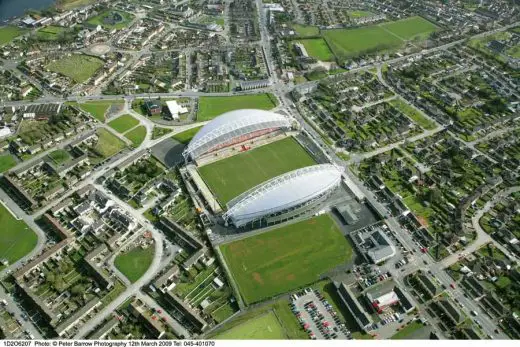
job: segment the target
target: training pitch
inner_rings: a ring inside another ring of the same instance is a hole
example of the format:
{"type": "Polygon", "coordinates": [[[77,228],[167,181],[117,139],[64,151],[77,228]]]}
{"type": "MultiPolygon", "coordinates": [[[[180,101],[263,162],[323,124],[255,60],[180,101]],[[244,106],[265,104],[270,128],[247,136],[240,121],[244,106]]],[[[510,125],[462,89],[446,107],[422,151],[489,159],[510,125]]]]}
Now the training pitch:
{"type": "Polygon", "coordinates": [[[244,152],[240,153],[228,158],[200,167],[199,170],[201,176],[220,202],[224,205],[232,199],[251,188],[272,178],[287,172],[300,168],[317,164],[314,160],[296,140],[290,137],[244,152]]]}
{"type": "Polygon", "coordinates": [[[227,112],[239,109],[256,109],[269,110],[277,106],[278,102],[275,96],[269,93],[262,94],[258,94],[238,96],[218,97],[200,97],[197,115],[197,121],[205,121],[210,120],[226,112],[227,112]]]}
{"type": "Polygon", "coordinates": [[[350,245],[330,216],[326,214],[312,219],[284,226],[277,229],[230,243],[222,245],[220,249],[244,300],[248,304],[260,301],[289,291],[317,281],[321,275],[341,264],[348,262],[353,253],[350,245]]]}
{"type": "Polygon", "coordinates": [[[219,334],[214,338],[227,340],[240,339],[246,340],[267,339],[286,339],[286,336],[275,314],[271,310],[267,313],[253,318],[245,322],[219,334]]]}

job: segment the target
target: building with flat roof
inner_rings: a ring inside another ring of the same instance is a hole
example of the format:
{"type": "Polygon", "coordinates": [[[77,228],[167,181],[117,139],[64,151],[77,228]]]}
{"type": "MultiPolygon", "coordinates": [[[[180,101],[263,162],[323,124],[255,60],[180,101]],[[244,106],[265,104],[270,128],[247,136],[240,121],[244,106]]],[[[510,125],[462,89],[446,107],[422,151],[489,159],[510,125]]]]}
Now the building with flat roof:
{"type": "Polygon", "coordinates": [[[391,258],[396,254],[396,249],[392,242],[388,237],[385,232],[388,228],[385,223],[376,225],[370,226],[350,234],[353,241],[359,251],[363,254],[371,261],[376,264],[379,264],[391,258]]]}
{"type": "Polygon", "coordinates": [[[336,288],[342,302],[347,308],[361,329],[365,331],[371,326],[373,322],[369,314],[366,312],[350,289],[346,284],[342,283],[335,283],[336,288]]]}

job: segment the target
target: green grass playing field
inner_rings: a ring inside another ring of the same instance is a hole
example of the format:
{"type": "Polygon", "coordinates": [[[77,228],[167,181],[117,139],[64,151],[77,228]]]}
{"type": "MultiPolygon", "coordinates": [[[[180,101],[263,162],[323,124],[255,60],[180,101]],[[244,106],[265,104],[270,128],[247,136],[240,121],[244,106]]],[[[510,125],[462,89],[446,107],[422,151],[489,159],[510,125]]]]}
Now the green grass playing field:
{"type": "Polygon", "coordinates": [[[4,155],[0,155],[0,173],[2,173],[10,169],[16,165],[17,163],[15,159],[12,155],[8,154],[4,155]]]}
{"type": "Polygon", "coordinates": [[[339,230],[333,219],[325,214],[312,219],[284,226],[277,229],[230,243],[222,245],[220,249],[243,298],[246,303],[253,303],[300,287],[318,280],[320,275],[345,262],[349,261],[353,253],[351,246],[339,230]]]}
{"type": "Polygon", "coordinates": [[[25,33],[26,31],[27,30],[23,29],[13,26],[6,26],[4,27],[0,27],[0,46],[10,42],[11,41],[15,38],[25,33]]]}
{"type": "Polygon", "coordinates": [[[188,144],[195,135],[202,127],[201,125],[200,127],[196,127],[174,135],[171,137],[183,144],[188,144]]]}
{"type": "Polygon", "coordinates": [[[341,60],[365,54],[380,52],[390,52],[399,48],[404,44],[404,40],[409,40],[417,38],[424,39],[437,28],[434,24],[418,16],[414,16],[397,21],[353,29],[339,29],[323,30],[322,35],[337,58],[341,60]]]}
{"type": "Polygon", "coordinates": [[[199,97],[199,106],[197,114],[197,121],[205,121],[210,120],[226,112],[241,109],[256,109],[269,110],[275,107],[278,102],[275,96],[269,93],[262,94],[238,96],[222,97],[199,97]]]}
{"type": "Polygon", "coordinates": [[[47,68],[52,71],[63,74],[78,83],[83,83],[93,76],[104,64],[102,60],[96,57],[78,54],[72,54],[72,55],[64,57],[58,60],[52,62],[47,65],[47,68]]]}
{"type": "Polygon", "coordinates": [[[334,56],[327,44],[325,40],[320,38],[314,39],[305,39],[296,41],[303,44],[309,56],[321,61],[330,61],[334,60],[334,56]]]}
{"type": "Polygon", "coordinates": [[[144,140],[146,136],[146,127],[141,125],[127,132],[124,136],[129,139],[132,143],[134,147],[138,147],[144,140]]]}
{"type": "Polygon", "coordinates": [[[110,157],[120,151],[126,146],[124,142],[114,135],[105,129],[98,129],[97,134],[99,136],[99,140],[94,148],[95,151],[105,158],[110,157]]]}
{"type": "Polygon", "coordinates": [[[257,339],[287,339],[277,318],[273,312],[269,310],[269,312],[257,317],[255,317],[245,322],[219,334],[214,338],[223,340],[244,339],[250,340],[257,339]]]}
{"type": "Polygon", "coordinates": [[[297,141],[290,137],[244,152],[240,153],[228,158],[200,167],[199,170],[201,176],[220,202],[224,205],[232,199],[251,188],[269,179],[290,171],[303,167],[317,164],[314,160],[297,141]]]}
{"type": "Polygon", "coordinates": [[[91,101],[77,105],[86,112],[90,113],[96,119],[103,123],[105,122],[105,115],[110,106],[117,104],[122,104],[123,101],[91,101]]]}
{"type": "Polygon", "coordinates": [[[155,250],[153,245],[143,250],[141,247],[136,247],[124,253],[120,253],[114,260],[114,264],[119,271],[133,283],[137,281],[146,271],[148,269],[152,262],[155,250]]]}
{"type": "Polygon", "coordinates": [[[7,259],[11,265],[12,264],[30,252],[37,245],[37,236],[27,225],[24,221],[15,219],[10,212],[5,208],[3,204],[0,204],[0,259],[7,259]]]}
{"type": "Polygon", "coordinates": [[[133,128],[139,124],[139,120],[131,116],[132,115],[125,114],[109,122],[108,125],[115,130],[120,133],[124,133],[129,130],[133,128]]]}

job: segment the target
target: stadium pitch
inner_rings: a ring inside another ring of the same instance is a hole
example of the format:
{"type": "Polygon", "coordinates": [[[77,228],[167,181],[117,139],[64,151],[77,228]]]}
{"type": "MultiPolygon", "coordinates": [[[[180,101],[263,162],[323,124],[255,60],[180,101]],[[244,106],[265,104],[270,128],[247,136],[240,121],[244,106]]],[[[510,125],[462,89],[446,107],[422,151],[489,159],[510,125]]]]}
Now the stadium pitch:
{"type": "Polygon", "coordinates": [[[222,245],[220,249],[244,300],[248,304],[260,301],[275,296],[317,281],[321,275],[341,264],[348,262],[353,254],[352,248],[330,215],[322,215],[309,220],[283,226],[277,229],[226,244],[222,245]]]}
{"type": "Polygon", "coordinates": [[[287,172],[300,168],[316,164],[315,161],[295,139],[290,137],[265,145],[201,167],[198,169],[201,176],[205,182],[223,206],[232,199],[251,188],[272,178],[287,172]]]}

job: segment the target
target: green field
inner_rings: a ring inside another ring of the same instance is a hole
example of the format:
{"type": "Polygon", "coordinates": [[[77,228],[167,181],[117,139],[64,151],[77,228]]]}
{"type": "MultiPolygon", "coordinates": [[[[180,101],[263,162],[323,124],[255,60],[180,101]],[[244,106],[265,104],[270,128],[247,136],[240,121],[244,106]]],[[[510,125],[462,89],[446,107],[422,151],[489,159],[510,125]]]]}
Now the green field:
{"type": "Polygon", "coordinates": [[[4,27],[0,27],[0,46],[10,42],[11,41],[15,38],[25,33],[26,31],[27,30],[23,29],[13,26],[6,26],[4,27]]]}
{"type": "Polygon", "coordinates": [[[318,27],[314,26],[295,24],[292,27],[298,36],[302,37],[319,36],[320,31],[318,27]]]}
{"type": "Polygon", "coordinates": [[[356,11],[348,11],[348,13],[349,17],[353,18],[357,18],[366,17],[373,15],[372,13],[368,11],[358,10],[356,11]]]}
{"type": "Polygon", "coordinates": [[[269,110],[277,106],[278,101],[274,95],[266,93],[260,94],[239,96],[221,97],[199,97],[199,106],[197,114],[197,121],[205,121],[210,120],[226,112],[241,109],[256,109],[269,110]]]}
{"type": "Polygon", "coordinates": [[[417,321],[414,321],[409,324],[391,337],[391,339],[395,339],[399,340],[408,339],[417,331],[425,327],[424,326],[423,324],[417,321]]]}
{"type": "Polygon", "coordinates": [[[138,147],[144,140],[147,134],[146,127],[141,125],[127,132],[124,136],[129,139],[132,143],[134,147],[138,147]]]}
{"type": "Polygon", "coordinates": [[[105,115],[108,110],[112,105],[121,104],[124,102],[122,101],[117,101],[90,101],[77,105],[83,110],[91,114],[95,118],[99,121],[103,123],[105,122],[105,115]]]}
{"type": "Polygon", "coordinates": [[[169,128],[165,128],[157,126],[154,126],[152,133],[152,140],[159,138],[173,131],[173,130],[169,128]]]}
{"type": "Polygon", "coordinates": [[[133,283],[135,282],[144,274],[151,264],[153,259],[155,250],[152,244],[145,249],[140,247],[136,247],[126,252],[120,254],[114,259],[114,264],[119,271],[133,283]]]}
{"type": "Polygon", "coordinates": [[[110,157],[125,148],[125,143],[116,136],[111,133],[105,129],[99,129],[97,132],[99,139],[94,149],[98,153],[105,158],[110,157]]]}
{"type": "Polygon", "coordinates": [[[217,339],[229,340],[240,339],[248,340],[269,339],[285,339],[286,337],[278,320],[274,313],[271,311],[263,315],[251,319],[245,322],[219,334],[214,338],[217,339]]]}
{"type": "Polygon", "coordinates": [[[334,60],[334,56],[332,52],[329,48],[326,41],[320,37],[315,39],[305,39],[296,41],[303,44],[309,56],[321,61],[330,61],[334,60]]]}
{"type": "Polygon", "coordinates": [[[201,125],[200,127],[196,127],[185,131],[174,135],[172,138],[178,141],[183,144],[188,144],[195,135],[202,127],[201,125]]]}
{"type": "Polygon", "coordinates": [[[58,60],[52,62],[47,65],[47,68],[52,71],[59,73],[70,78],[76,82],[81,83],[85,82],[95,74],[104,64],[102,60],[96,57],[79,54],[71,54],[73,55],[66,56],[58,60]]]}
{"type": "Polygon", "coordinates": [[[416,109],[402,100],[400,99],[395,99],[390,102],[390,104],[399,110],[404,114],[410,118],[418,125],[424,129],[430,130],[435,128],[436,126],[435,122],[431,121],[421,114],[421,112],[416,109]]]}
{"type": "Polygon", "coordinates": [[[133,128],[139,124],[139,120],[130,115],[126,114],[125,114],[109,122],[108,125],[115,130],[120,133],[124,133],[129,130],[133,128]]]}
{"type": "Polygon", "coordinates": [[[5,208],[3,204],[0,204],[0,259],[5,259],[9,261],[9,264],[12,264],[30,252],[37,245],[37,236],[27,225],[24,221],[15,219],[10,212],[5,208]]]}
{"type": "Polygon", "coordinates": [[[17,163],[15,159],[12,155],[8,154],[4,154],[6,155],[0,155],[0,173],[2,173],[10,169],[16,165],[17,163]]]}
{"type": "Polygon", "coordinates": [[[108,10],[103,12],[96,16],[89,19],[87,23],[94,26],[100,25],[106,29],[121,29],[127,27],[129,23],[133,20],[134,16],[129,13],[121,11],[108,10]],[[122,16],[122,21],[117,22],[113,23],[107,22],[105,20],[114,13],[117,13],[122,16]]]}
{"type": "Polygon", "coordinates": [[[58,149],[48,154],[49,158],[51,158],[57,166],[71,159],[71,155],[65,150],[61,149],[58,149]]]}
{"type": "Polygon", "coordinates": [[[346,239],[340,232],[338,227],[329,215],[322,215],[312,219],[284,226],[274,230],[223,245],[220,248],[225,260],[245,302],[249,304],[298,288],[318,280],[320,275],[345,262],[349,261],[353,254],[352,248],[346,239]]]}
{"type": "Polygon", "coordinates": [[[36,31],[36,36],[39,40],[46,41],[54,41],[58,40],[58,38],[64,34],[66,30],[64,27],[54,26],[51,25],[40,29],[36,31]]]}
{"type": "Polygon", "coordinates": [[[420,17],[416,16],[393,22],[386,23],[353,29],[334,29],[322,31],[322,35],[327,42],[332,51],[338,59],[345,59],[354,57],[365,54],[370,54],[380,52],[391,52],[403,46],[404,40],[419,39],[424,39],[437,28],[434,24],[420,17]]]}
{"type": "Polygon", "coordinates": [[[224,205],[232,199],[251,188],[269,179],[290,171],[303,167],[317,164],[314,160],[297,141],[290,137],[268,144],[198,168],[200,173],[206,183],[219,200],[224,205]]]}

